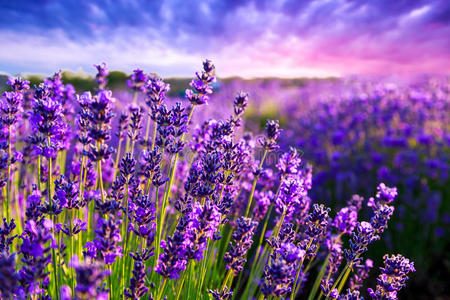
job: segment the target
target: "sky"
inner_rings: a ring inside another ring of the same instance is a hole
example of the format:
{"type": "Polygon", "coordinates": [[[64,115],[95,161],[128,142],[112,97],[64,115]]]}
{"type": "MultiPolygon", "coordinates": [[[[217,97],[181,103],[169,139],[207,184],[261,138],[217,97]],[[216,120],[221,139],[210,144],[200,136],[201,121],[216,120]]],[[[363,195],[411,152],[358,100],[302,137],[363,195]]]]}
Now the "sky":
{"type": "Polygon", "coordinates": [[[358,74],[412,76],[427,73],[450,74],[450,0],[444,0],[266,0],[171,0],[167,1],[121,0],[63,0],[59,1],[41,0],[0,0],[0,72],[14,75],[31,73],[50,74],[60,69],[94,73],[93,63],[107,62],[109,69],[130,72],[137,67],[165,76],[189,76],[201,66],[201,61],[206,58],[213,60],[219,76],[264,77],[320,77],[353,75],[358,74]]]}

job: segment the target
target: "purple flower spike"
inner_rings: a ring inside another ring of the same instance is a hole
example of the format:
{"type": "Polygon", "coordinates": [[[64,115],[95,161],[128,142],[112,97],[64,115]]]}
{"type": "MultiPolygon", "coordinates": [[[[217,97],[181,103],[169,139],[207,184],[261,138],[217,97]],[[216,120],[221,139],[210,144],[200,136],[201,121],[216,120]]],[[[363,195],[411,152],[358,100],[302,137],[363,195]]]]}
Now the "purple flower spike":
{"type": "Polygon", "coordinates": [[[371,207],[376,208],[381,205],[385,205],[390,203],[394,201],[398,193],[397,192],[397,188],[395,187],[391,188],[387,187],[384,183],[380,183],[377,188],[377,193],[375,197],[375,199],[371,198],[370,198],[368,202],[368,206],[371,207]]]}
{"type": "Polygon", "coordinates": [[[407,273],[415,271],[414,263],[409,260],[401,255],[394,255],[390,256],[386,255],[384,257],[384,267],[379,269],[382,271],[377,280],[376,290],[369,288],[368,291],[371,298],[379,300],[384,299],[397,299],[397,294],[400,289],[405,286],[405,283],[408,278],[407,273]]]}
{"type": "Polygon", "coordinates": [[[41,288],[45,288],[48,283],[48,274],[46,270],[47,265],[51,262],[50,250],[57,247],[56,243],[51,232],[51,220],[43,220],[37,224],[34,220],[28,220],[25,225],[25,229],[21,236],[22,241],[19,252],[23,257],[22,258],[23,267],[19,271],[19,280],[24,290],[24,295],[42,295],[45,291],[41,288]]]}
{"type": "Polygon", "coordinates": [[[209,292],[212,296],[214,300],[226,300],[231,298],[233,294],[233,291],[229,289],[227,288],[229,287],[226,287],[222,290],[209,290],[209,292]]]}
{"type": "Polygon", "coordinates": [[[356,230],[352,235],[352,239],[350,242],[350,250],[344,250],[345,256],[348,262],[353,264],[357,263],[361,260],[360,255],[367,251],[367,246],[374,241],[379,239],[380,237],[376,234],[374,229],[370,223],[366,222],[357,223],[356,230]]]}
{"type": "Polygon", "coordinates": [[[129,288],[124,290],[125,296],[130,299],[142,299],[149,289],[145,285],[146,270],[145,261],[142,256],[138,255],[133,255],[134,263],[133,276],[130,281],[130,285],[129,288]]]}
{"type": "Polygon", "coordinates": [[[258,223],[255,221],[253,221],[249,218],[241,217],[236,220],[237,227],[233,233],[232,237],[235,242],[234,246],[230,241],[230,250],[225,254],[224,258],[226,265],[226,269],[233,269],[236,275],[243,270],[243,267],[246,261],[245,257],[247,252],[250,248],[253,243],[252,237],[256,229],[258,223]]]}
{"type": "Polygon", "coordinates": [[[296,203],[300,204],[302,200],[306,195],[306,190],[304,189],[303,182],[300,178],[289,177],[283,181],[279,195],[276,200],[275,198],[276,206],[281,212],[286,211],[288,214],[292,212],[296,203]]]}
{"type": "Polygon", "coordinates": [[[18,280],[17,274],[15,270],[15,254],[9,255],[5,252],[0,251],[0,295],[2,299],[9,299],[14,292],[16,288],[18,280]]]}
{"type": "Polygon", "coordinates": [[[241,118],[244,113],[249,101],[248,97],[248,93],[242,92],[244,91],[240,91],[236,96],[234,102],[234,113],[233,122],[235,126],[240,126],[241,124],[241,118]]]}
{"type": "Polygon", "coordinates": [[[207,242],[208,239],[212,239],[221,221],[221,215],[216,205],[207,202],[204,206],[197,202],[193,206],[192,211],[189,215],[185,235],[186,257],[189,259],[194,259],[199,260],[203,258],[203,253],[206,248],[207,242]]]}
{"type": "Polygon", "coordinates": [[[280,158],[278,163],[276,166],[280,172],[282,177],[291,176],[292,176],[298,173],[300,166],[300,165],[302,161],[296,149],[291,147],[289,152],[284,153],[280,158]]]}
{"type": "Polygon", "coordinates": [[[212,94],[213,90],[210,84],[214,81],[215,77],[213,75],[215,68],[213,64],[212,64],[210,60],[206,60],[203,64],[203,71],[200,73],[196,73],[197,78],[193,79],[190,84],[193,90],[187,89],[185,93],[186,99],[193,105],[199,105],[206,104],[209,99],[209,95],[212,94]]]}
{"type": "Polygon", "coordinates": [[[354,207],[343,207],[338,213],[335,218],[333,222],[333,226],[336,228],[339,233],[344,234],[349,234],[352,232],[356,225],[357,221],[357,213],[354,207]]]}
{"type": "Polygon", "coordinates": [[[99,86],[99,90],[103,90],[105,89],[108,82],[108,80],[107,78],[109,74],[109,72],[107,68],[106,63],[102,62],[104,63],[102,63],[98,65],[94,65],[94,66],[97,70],[97,75],[96,73],[95,81],[99,86]]]}
{"type": "Polygon", "coordinates": [[[282,129],[279,129],[279,123],[277,119],[277,121],[271,120],[267,120],[265,129],[266,133],[264,137],[259,139],[259,142],[264,149],[268,151],[272,151],[278,149],[279,147],[276,141],[281,133],[282,129]]]}
{"type": "Polygon", "coordinates": [[[120,220],[116,222],[110,214],[110,218],[106,220],[102,218],[98,220],[97,227],[95,231],[97,236],[93,242],[87,242],[85,246],[86,251],[84,251],[84,255],[104,261],[104,263],[108,265],[114,263],[116,258],[122,256],[122,248],[118,245],[122,240],[120,233],[120,220]]]}
{"type": "Polygon", "coordinates": [[[131,89],[137,92],[137,91],[144,92],[145,90],[145,84],[147,80],[147,76],[142,70],[138,69],[137,69],[135,70],[134,70],[130,77],[131,78],[127,80],[127,86],[131,89]]]}
{"type": "Polygon", "coordinates": [[[359,264],[355,266],[355,273],[351,279],[350,280],[350,290],[355,291],[355,290],[359,290],[362,286],[363,281],[369,277],[369,273],[370,271],[373,267],[373,262],[370,258],[365,260],[364,264],[359,264]]]}
{"type": "Polygon", "coordinates": [[[165,98],[165,94],[169,92],[170,90],[170,85],[165,83],[162,78],[159,77],[155,75],[156,76],[151,76],[148,80],[146,84],[146,91],[148,99],[148,101],[146,102],[149,107],[162,105],[161,104],[164,102],[165,98]]]}
{"type": "Polygon", "coordinates": [[[19,118],[19,114],[22,110],[23,95],[19,92],[12,91],[14,92],[4,92],[2,97],[0,99],[0,110],[2,114],[0,119],[5,125],[9,126],[13,125],[18,122],[19,118]]]}
{"type": "Polygon", "coordinates": [[[12,90],[16,92],[22,92],[25,90],[30,88],[30,83],[28,80],[24,80],[19,77],[18,78],[14,78],[10,77],[7,82],[6,84],[11,86],[12,90]]]}
{"type": "Polygon", "coordinates": [[[15,238],[17,237],[17,235],[11,236],[10,236],[13,231],[16,227],[15,220],[13,219],[12,218],[8,225],[7,218],[3,218],[3,223],[0,227],[0,253],[4,253],[8,254],[10,246],[15,238]]]}
{"type": "Polygon", "coordinates": [[[77,255],[72,258],[71,265],[75,270],[76,276],[76,280],[77,284],[75,288],[75,295],[76,299],[83,299],[92,298],[97,299],[104,296],[101,290],[101,285],[104,278],[110,275],[110,271],[106,270],[104,272],[103,268],[104,268],[102,264],[98,262],[91,262],[88,260],[79,262],[77,255]]]}
{"type": "Polygon", "coordinates": [[[291,243],[282,243],[279,249],[271,255],[270,264],[265,267],[263,277],[260,284],[261,288],[261,291],[265,296],[272,295],[279,297],[290,293],[292,290],[296,272],[296,262],[303,258],[305,251],[291,243]]]}
{"type": "Polygon", "coordinates": [[[185,270],[186,268],[187,261],[184,257],[185,250],[184,241],[184,236],[182,232],[178,230],[176,230],[172,237],[168,237],[166,241],[162,240],[160,245],[163,250],[158,259],[157,264],[154,269],[154,271],[164,277],[164,278],[173,279],[179,278],[180,272],[185,270]]]}

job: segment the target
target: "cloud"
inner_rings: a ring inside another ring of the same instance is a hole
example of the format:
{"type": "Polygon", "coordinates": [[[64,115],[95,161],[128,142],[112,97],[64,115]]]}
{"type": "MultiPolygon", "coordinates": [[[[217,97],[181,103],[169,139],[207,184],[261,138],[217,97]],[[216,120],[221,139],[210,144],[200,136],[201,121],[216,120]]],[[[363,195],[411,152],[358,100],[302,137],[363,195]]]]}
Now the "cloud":
{"type": "Polygon", "coordinates": [[[50,73],[56,69],[84,69],[93,73],[92,64],[105,61],[114,69],[130,70],[137,66],[166,75],[190,75],[198,66],[201,59],[208,57],[215,60],[220,75],[265,76],[323,76],[360,73],[378,74],[385,73],[410,74],[448,71],[450,67],[450,3],[445,0],[358,1],[354,0],[277,1],[235,0],[230,1],[210,0],[199,1],[191,0],[149,1],[140,0],[44,1],[13,1],[1,0],[0,37],[3,45],[0,54],[0,70],[13,73],[24,72],[37,72],[50,73]]]}

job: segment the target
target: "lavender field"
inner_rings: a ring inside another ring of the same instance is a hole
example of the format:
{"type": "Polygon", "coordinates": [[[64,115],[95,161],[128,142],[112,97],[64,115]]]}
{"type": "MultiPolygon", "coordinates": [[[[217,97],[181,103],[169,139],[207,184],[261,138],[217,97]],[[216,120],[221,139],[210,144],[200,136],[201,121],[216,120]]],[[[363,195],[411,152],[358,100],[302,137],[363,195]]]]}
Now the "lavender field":
{"type": "Polygon", "coordinates": [[[446,0],[301,0],[181,0],[84,0],[0,1],[0,299],[33,300],[149,299],[154,300],[341,300],[450,299],[450,2],[446,0]]]}
{"type": "Polygon", "coordinates": [[[90,91],[78,91],[58,73],[31,87],[28,80],[11,77],[1,98],[2,166],[1,293],[3,299],[89,299],[149,298],[154,299],[265,299],[274,297],[308,299],[395,299],[400,295],[411,298],[439,297],[448,292],[445,280],[449,270],[444,264],[448,248],[449,196],[449,79],[445,77],[424,78],[413,84],[403,85],[355,78],[318,80],[222,80],[214,78],[215,66],[207,59],[185,91],[173,92],[161,77],[136,69],[125,83],[128,88],[111,91],[108,87],[108,70],[105,64],[96,65],[95,87],[90,91]]]}

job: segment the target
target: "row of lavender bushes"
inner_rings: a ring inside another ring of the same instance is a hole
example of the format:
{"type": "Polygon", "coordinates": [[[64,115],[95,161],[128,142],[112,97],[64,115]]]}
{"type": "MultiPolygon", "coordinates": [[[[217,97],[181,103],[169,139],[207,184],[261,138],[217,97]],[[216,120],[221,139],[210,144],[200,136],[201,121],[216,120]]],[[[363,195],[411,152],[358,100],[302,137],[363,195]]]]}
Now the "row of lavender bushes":
{"type": "MultiPolygon", "coordinates": [[[[282,150],[294,146],[301,150],[304,159],[314,166],[313,183],[309,195],[314,202],[322,202],[334,209],[340,207],[355,193],[368,198],[375,193],[373,182],[383,182],[389,186],[396,186],[399,192],[397,210],[393,217],[392,224],[385,234],[384,243],[379,243],[370,249],[369,254],[374,257],[380,257],[384,251],[401,252],[414,260],[418,270],[408,288],[408,297],[416,299],[444,296],[450,293],[446,279],[449,275],[448,260],[450,209],[450,82],[448,76],[432,76],[403,82],[390,79],[356,78],[311,81],[306,81],[303,86],[292,80],[261,80],[244,83],[259,104],[247,117],[258,121],[257,116],[264,115],[279,118],[284,130],[280,143],[282,150]]],[[[219,98],[230,94],[232,88],[240,82],[234,81],[214,96],[219,98]]],[[[362,216],[370,216],[370,211],[361,211],[362,216]]]]}
{"type": "MultiPolygon", "coordinates": [[[[330,299],[361,299],[363,294],[373,299],[396,299],[398,291],[404,286],[409,272],[415,271],[414,263],[400,255],[385,255],[376,283],[366,290],[362,285],[373,266],[372,260],[365,255],[369,245],[380,239],[394,211],[392,204],[397,196],[397,188],[371,182],[377,189],[369,199],[353,195],[333,211],[309,197],[313,184],[313,168],[302,161],[300,153],[294,148],[280,152],[281,131],[278,121],[267,120],[264,133],[255,138],[243,129],[243,115],[250,99],[244,91],[236,94],[231,115],[224,120],[199,120],[195,117],[207,104],[213,91],[214,65],[207,60],[186,91],[184,100],[169,107],[166,97],[169,87],[160,77],[136,69],[127,83],[134,94],[130,105],[123,106],[106,87],[108,71],[104,64],[97,66],[96,92],[78,95],[72,86],[63,83],[59,72],[31,90],[27,81],[12,78],[7,82],[11,89],[1,97],[1,150],[2,224],[0,232],[0,291],[2,299],[125,299],[209,299],[287,298],[330,299]],[[276,167],[267,166],[266,160],[276,158],[276,167]],[[359,214],[363,208],[371,211],[370,215],[359,214]]],[[[219,110],[223,104],[211,101],[210,106],[219,110]]]]}

